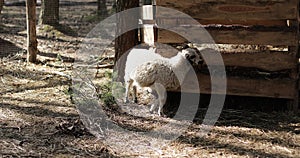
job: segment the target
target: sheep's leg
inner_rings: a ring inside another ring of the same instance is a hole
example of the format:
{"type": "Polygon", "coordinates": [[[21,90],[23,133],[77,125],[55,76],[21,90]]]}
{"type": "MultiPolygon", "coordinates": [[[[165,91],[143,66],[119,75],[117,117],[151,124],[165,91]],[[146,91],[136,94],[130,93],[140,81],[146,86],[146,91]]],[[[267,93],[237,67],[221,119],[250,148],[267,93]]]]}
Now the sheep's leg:
{"type": "Polygon", "coordinates": [[[150,87],[151,89],[151,93],[154,97],[154,99],[151,106],[150,111],[150,113],[154,113],[153,112],[156,108],[158,104],[157,101],[158,103],[156,90],[154,90],[154,87],[150,87]]]}
{"type": "Polygon", "coordinates": [[[157,108],[158,102],[158,96],[156,90],[153,89],[155,88],[151,88],[151,92],[154,97],[154,101],[153,102],[150,109],[150,113],[154,113],[152,112],[157,108]]]}
{"type": "Polygon", "coordinates": [[[158,103],[159,101],[158,114],[159,116],[163,115],[162,109],[166,101],[167,95],[166,96],[166,91],[165,87],[161,84],[159,83],[155,83],[156,91],[158,95],[158,103]]]}
{"type": "Polygon", "coordinates": [[[135,86],[133,86],[133,95],[134,103],[137,103],[137,87],[135,86]]]}
{"type": "Polygon", "coordinates": [[[125,93],[126,96],[124,100],[125,103],[129,103],[129,90],[133,83],[133,80],[131,79],[125,83],[127,84],[126,88],[125,93]]]}
{"type": "Polygon", "coordinates": [[[157,107],[158,103],[158,99],[156,97],[154,101],[152,104],[150,109],[150,113],[153,113],[154,111],[157,107]]]}

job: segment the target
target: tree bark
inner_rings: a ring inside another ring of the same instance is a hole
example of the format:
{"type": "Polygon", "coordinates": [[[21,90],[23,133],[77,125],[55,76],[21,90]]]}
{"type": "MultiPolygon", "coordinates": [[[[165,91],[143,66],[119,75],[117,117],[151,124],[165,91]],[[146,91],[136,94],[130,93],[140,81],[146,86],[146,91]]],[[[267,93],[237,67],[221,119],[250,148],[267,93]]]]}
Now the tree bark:
{"type": "MultiPolygon", "coordinates": [[[[118,74],[116,81],[123,82],[124,80],[124,75],[126,59],[126,55],[122,57],[126,52],[138,44],[138,13],[136,16],[132,15],[124,14],[117,14],[117,28],[116,33],[117,37],[115,41],[115,61],[118,74]],[[126,28],[134,28],[133,30],[123,33],[126,28]]],[[[117,0],[117,13],[125,10],[137,7],[139,7],[139,0],[117,0]]]]}
{"type": "Polygon", "coordinates": [[[97,0],[98,6],[97,14],[103,16],[107,16],[108,14],[106,2],[106,0],[97,0]]]}
{"type": "Polygon", "coordinates": [[[27,28],[27,61],[33,63],[37,61],[37,45],[36,28],[36,0],[26,0],[26,10],[27,28]]]}
{"type": "Polygon", "coordinates": [[[4,0],[0,0],[0,13],[1,15],[1,11],[2,9],[4,4],[4,0]]]}
{"type": "Polygon", "coordinates": [[[53,26],[57,26],[59,23],[59,0],[42,0],[41,10],[40,14],[39,23],[41,24],[45,24],[53,26]]]}

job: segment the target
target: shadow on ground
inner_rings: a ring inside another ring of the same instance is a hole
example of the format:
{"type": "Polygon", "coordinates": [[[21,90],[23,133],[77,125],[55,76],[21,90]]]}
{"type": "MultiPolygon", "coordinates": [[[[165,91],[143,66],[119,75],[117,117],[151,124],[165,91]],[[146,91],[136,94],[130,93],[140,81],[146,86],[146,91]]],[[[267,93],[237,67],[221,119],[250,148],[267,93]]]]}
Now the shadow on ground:
{"type": "Polygon", "coordinates": [[[13,56],[19,53],[21,53],[25,52],[25,50],[8,41],[4,40],[0,38],[0,58],[13,56]]]}

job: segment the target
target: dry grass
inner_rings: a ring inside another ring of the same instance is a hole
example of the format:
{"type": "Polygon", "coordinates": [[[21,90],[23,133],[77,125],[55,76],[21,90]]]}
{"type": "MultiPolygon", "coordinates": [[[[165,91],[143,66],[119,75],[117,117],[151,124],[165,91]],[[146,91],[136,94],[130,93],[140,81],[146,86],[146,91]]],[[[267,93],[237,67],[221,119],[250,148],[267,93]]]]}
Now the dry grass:
{"type": "MultiPolygon", "coordinates": [[[[5,7],[2,14],[0,41],[1,42],[0,79],[0,157],[132,157],[300,157],[300,116],[293,115],[283,112],[251,112],[247,110],[224,110],[216,125],[212,128],[211,132],[203,136],[198,134],[204,127],[201,123],[207,109],[199,109],[196,117],[193,122],[183,134],[175,140],[169,141],[156,135],[140,135],[141,132],[148,132],[167,124],[176,121],[170,118],[162,118],[148,112],[149,106],[132,104],[122,105],[120,109],[113,106],[104,106],[105,112],[114,123],[121,127],[130,131],[125,133],[115,130],[107,130],[105,139],[99,139],[89,133],[81,121],[76,107],[72,102],[70,89],[71,81],[68,77],[71,73],[76,50],[78,50],[80,42],[89,29],[94,27],[96,23],[84,21],[84,17],[94,13],[96,6],[86,5],[88,6],[70,6],[61,8],[61,24],[66,25],[78,32],[78,36],[63,35],[55,36],[47,35],[43,32],[39,34],[39,56],[40,64],[27,64],[24,60],[25,36],[20,33],[25,30],[25,7],[5,7]]],[[[97,75],[97,84],[103,84],[108,82],[107,70],[100,70],[97,75]]],[[[179,131],[168,129],[159,134],[171,134],[179,131]]],[[[264,104],[264,102],[257,102],[257,104],[264,104]]]]}

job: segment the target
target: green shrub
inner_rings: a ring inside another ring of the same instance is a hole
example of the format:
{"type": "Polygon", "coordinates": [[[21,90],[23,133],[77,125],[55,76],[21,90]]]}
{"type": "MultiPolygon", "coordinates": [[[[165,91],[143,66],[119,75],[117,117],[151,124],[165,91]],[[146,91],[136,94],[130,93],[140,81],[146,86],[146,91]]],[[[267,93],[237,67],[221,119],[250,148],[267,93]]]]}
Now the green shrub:
{"type": "Polygon", "coordinates": [[[101,100],[102,100],[105,106],[108,106],[113,105],[117,103],[114,96],[113,96],[111,92],[107,92],[109,93],[102,94],[101,100]]]}

